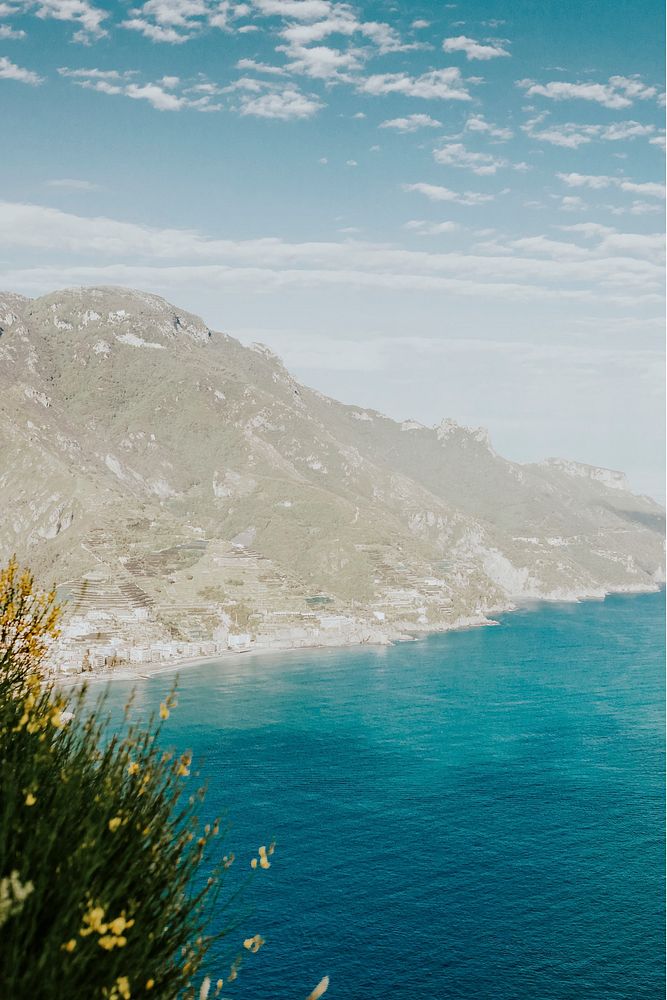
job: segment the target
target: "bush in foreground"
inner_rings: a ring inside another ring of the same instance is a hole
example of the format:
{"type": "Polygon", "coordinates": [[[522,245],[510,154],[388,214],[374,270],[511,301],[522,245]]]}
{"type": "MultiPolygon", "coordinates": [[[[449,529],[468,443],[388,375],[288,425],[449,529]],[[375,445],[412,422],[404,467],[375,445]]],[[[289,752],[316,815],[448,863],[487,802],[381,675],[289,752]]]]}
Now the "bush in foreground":
{"type": "MultiPolygon", "coordinates": [[[[196,815],[203,793],[188,796],[183,789],[191,768],[189,755],[174,758],[158,746],[162,721],[152,718],[147,727],[127,726],[122,736],[111,734],[100,705],[87,709],[85,690],[76,691],[70,702],[50,684],[43,683],[39,668],[49,640],[57,634],[58,611],[52,594],[36,593],[32,577],[13,562],[0,575],[0,898],[0,995],[17,1000],[24,998],[174,998],[190,990],[213,939],[205,930],[211,908],[229,908],[235,896],[222,899],[223,876],[232,859],[222,858],[213,865],[202,889],[194,891],[194,876],[207,861],[220,826],[216,823],[201,829],[196,815]]],[[[168,716],[174,696],[160,707],[161,720],[168,716]]],[[[222,978],[233,979],[240,963],[238,959],[222,978]]],[[[231,912],[226,932],[236,923],[231,912]]]]}
{"type": "MultiPolygon", "coordinates": [[[[57,636],[59,611],[53,593],[36,592],[32,576],[13,561],[0,574],[0,957],[0,996],[9,1000],[130,1000],[218,995],[225,984],[235,981],[244,956],[257,952],[264,942],[258,934],[244,939],[244,950],[233,958],[216,984],[201,978],[201,965],[212,943],[238,926],[237,893],[223,892],[225,872],[234,860],[217,849],[218,861],[210,863],[220,832],[218,822],[201,828],[196,815],[204,791],[189,796],[184,789],[191,765],[189,754],[173,757],[159,746],[161,726],[175,703],[173,693],[145,728],[126,723],[123,736],[112,733],[101,704],[87,706],[85,689],[79,689],[68,699],[42,677],[40,669],[50,641],[57,636]],[[212,909],[227,914],[227,928],[213,937],[206,931],[212,909]]],[[[260,849],[256,867],[268,868],[272,847],[260,849]]],[[[329,983],[325,978],[313,991],[310,1000],[323,996],[329,983]]]]}

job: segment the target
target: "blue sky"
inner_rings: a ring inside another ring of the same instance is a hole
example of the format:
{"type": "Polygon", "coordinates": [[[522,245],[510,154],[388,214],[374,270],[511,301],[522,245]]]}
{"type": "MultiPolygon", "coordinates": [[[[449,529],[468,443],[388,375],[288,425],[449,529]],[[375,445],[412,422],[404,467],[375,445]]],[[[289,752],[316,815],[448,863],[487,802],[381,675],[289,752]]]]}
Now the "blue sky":
{"type": "Polygon", "coordinates": [[[263,340],[305,381],[340,398],[431,425],[445,416],[489,428],[498,451],[522,461],[557,455],[626,470],[635,488],[663,497],[663,346],[664,116],[663,13],[657,2],[595,2],[337,3],[332,0],[149,0],[142,4],[97,4],[90,0],[0,0],[0,104],[3,126],[0,207],[0,286],[33,295],[71,284],[124,284],[156,291],[245,341],[263,340]]]}

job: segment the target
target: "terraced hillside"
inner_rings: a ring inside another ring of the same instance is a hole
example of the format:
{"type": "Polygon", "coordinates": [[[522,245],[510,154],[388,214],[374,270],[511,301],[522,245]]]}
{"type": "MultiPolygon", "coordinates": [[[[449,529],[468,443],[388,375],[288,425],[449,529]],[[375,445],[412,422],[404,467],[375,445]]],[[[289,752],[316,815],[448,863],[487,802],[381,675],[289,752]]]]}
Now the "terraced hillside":
{"type": "Polygon", "coordinates": [[[71,616],[100,613],[98,594],[117,594],[109,609],[116,627],[149,628],[152,636],[208,636],[236,630],[258,643],[383,640],[407,632],[448,628],[525,598],[565,599],[652,588],[662,579],[662,509],[650,499],[630,493],[621,474],[560,460],[522,466],[497,456],[482,429],[471,430],[446,419],[436,428],[392,421],[378,413],[339,403],[297,383],[268,348],[245,346],[155,296],[117,288],[70,289],[34,300],[10,294],[0,296],[0,493],[4,514],[0,528],[2,555],[15,551],[46,579],[55,578],[69,595],[71,616]]]}

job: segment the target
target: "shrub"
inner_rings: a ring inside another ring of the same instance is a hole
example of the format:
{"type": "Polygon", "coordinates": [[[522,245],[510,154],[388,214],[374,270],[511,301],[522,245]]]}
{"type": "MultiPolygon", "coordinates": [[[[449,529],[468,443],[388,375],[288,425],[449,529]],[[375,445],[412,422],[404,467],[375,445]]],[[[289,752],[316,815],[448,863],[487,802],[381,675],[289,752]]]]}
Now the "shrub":
{"type": "MultiPolygon", "coordinates": [[[[129,704],[122,733],[113,732],[101,700],[91,707],[85,685],[66,696],[42,677],[42,665],[50,642],[57,637],[59,612],[54,593],[37,591],[32,575],[13,560],[0,573],[0,950],[0,998],[14,1000],[170,1000],[218,996],[223,986],[236,980],[244,956],[256,953],[265,942],[258,933],[248,937],[214,986],[200,971],[211,945],[240,926],[238,903],[244,882],[234,891],[226,889],[225,876],[235,858],[221,854],[219,820],[202,828],[196,814],[205,792],[187,793],[191,755],[174,756],[160,746],[161,728],[175,704],[174,691],[145,726],[129,723],[129,704]],[[213,936],[206,930],[213,907],[228,918],[224,929],[213,936]]],[[[273,845],[260,848],[251,869],[269,868],[273,845]]],[[[307,1000],[319,1000],[328,989],[329,978],[324,976],[307,1000]]]]}
{"type": "MultiPolygon", "coordinates": [[[[229,913],[225,935],[239,920],[234,916],[235,892],[222,897],[225,873],[234,858],[223,857],[211,865],[212,846],[220,834],[218,822],[201,829],[196,815],[204,791],[189,796],[185,790],[191,763],[189,755],[172,757],[159,746],[162,723],[174,705],[173,693],[145,728],[127,723],[122,735],[112,733],[101,702],[90,709],[84,687],[67,698],[39,675],[49,641],[57,632],[58,611],[53,595],[36,592],[32,578],[12,561],[0,577],[0,865],[0,996],[14,999],[120,1000],[194,995],[194,981],[213,939],[206,931],[211,906],[229,913]]],[[[240,963],[239,955],[223,978],[235,979],[240,963]]]]}

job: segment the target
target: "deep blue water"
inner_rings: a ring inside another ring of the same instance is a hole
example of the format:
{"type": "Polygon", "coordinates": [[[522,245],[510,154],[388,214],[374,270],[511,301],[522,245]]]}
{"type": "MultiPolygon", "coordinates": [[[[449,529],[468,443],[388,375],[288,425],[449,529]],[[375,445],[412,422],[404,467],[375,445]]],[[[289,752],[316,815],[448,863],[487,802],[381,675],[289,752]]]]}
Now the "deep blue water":
{"type": "MultiPolygon", "coordinates": [[[[327,1000],[447,1000],[464,997],[485,1000],[653,1000],[664,995],[663,877],[664,873],[664,592],[575,605],[542,606],[504,616],[499,627],[474,630],[391,647],[293,653],[272,657],[245,657],[181,671],[179,702],[166,734],[181,749],[192,748],[210,784],[207,807],[212,815],[226,808],[233,826],[224,850],[234,849],[245,865],[259,844],[277,839],[271,871],[258,873],[251,892],[254,913],[243,929],[262,933],[268,943],[252,957],[225,996],[301,1000],[326,972],[332,977],[327,1000]]],[[[156,707],[172,679],[165,674],[137,684],[139,708],[156,707]]],[[[111,703],[123,703],[129,687],[114,684],[111,703]]],[[[212,975],[223,972],[221,957],[213,957],[212,975]]]]}

